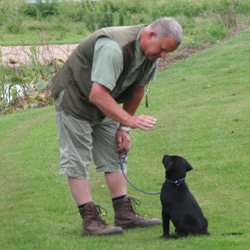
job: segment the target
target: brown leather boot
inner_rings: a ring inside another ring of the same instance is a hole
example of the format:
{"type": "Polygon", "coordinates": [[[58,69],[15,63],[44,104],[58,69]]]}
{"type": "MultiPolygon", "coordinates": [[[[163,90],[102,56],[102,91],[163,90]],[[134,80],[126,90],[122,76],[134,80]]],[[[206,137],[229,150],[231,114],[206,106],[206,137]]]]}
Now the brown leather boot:
{"type": "Polygon", "coordinates": [[[101,207],[97,205],[93,202],[89,202],[91,203],[85,205],[84,207],[79,209],[79,211],[83,220],[83,227],[82,234],[83,236],[92,235],[107,235],[118,234],[122,234],[123,232],[122,228],[119,227],[115,227],[108,224],[103,220],[101,219],[100,215],[104,214],[101,211],[101,207]]]}
{"type": "Polygon", "coordinates": [[[134,198],[127,196],[126,196],[122,199],[116,200],[113,202],[113,206],[115,214],[115,226],[118,226],[123,228],[124,229],[139,227],[148,227],[158,225],[162,222],[158,219],[148,219],[136,213],[134,209],[135,205],[140,205],[140,201],[134,198]]]}

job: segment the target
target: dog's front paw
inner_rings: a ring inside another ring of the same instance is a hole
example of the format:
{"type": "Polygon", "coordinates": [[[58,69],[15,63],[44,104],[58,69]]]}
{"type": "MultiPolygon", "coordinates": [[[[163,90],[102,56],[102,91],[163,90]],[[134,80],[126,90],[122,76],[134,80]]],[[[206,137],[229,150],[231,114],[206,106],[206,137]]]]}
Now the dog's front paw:
{"type": "Polygon", "coordinates": [[[168,239],[177,239],[178,237],[177,236],[167,235],[162,235],[161,238],[168,239]]]}

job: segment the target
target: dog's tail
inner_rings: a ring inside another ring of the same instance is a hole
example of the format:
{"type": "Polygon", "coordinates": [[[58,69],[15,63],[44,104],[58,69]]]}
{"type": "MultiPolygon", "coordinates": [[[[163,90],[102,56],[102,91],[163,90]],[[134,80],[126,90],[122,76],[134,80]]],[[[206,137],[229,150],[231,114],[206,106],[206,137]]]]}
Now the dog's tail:
{"type": "Polygon", "coordinates": [[[243,235],[245,233],[237,232],[232,232],[234,233],[229,233],[219,234],[222,235],[243,235]]]}

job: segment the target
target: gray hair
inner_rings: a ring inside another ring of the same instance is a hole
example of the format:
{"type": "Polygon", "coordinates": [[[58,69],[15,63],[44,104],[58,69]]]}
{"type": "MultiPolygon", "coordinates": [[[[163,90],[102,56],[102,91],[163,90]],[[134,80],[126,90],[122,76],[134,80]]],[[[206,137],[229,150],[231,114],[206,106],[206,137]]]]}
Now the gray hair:
{"type": "Polygon", "coordinates": [[[158,19],[151,24],[149,26],[154,30],[158,31],[157,33],[157,37],[160,39],[162,39],[173,36],[178,46],[182,42],[183,36],[183,32],[181,26],[175,19],[167,17],[163,17],[163,18],[158,19]]]}

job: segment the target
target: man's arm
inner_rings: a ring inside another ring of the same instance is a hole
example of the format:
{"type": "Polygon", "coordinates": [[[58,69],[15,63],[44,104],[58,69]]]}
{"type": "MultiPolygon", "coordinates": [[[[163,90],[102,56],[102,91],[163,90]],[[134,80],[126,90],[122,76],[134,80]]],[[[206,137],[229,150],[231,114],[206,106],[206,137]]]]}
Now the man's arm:
{"type": "Polygon", "coordinates": [[[139,128],[143,130],[147,130],[155,125],[157,121],[156,119],[149,116],[142,115],[134,116],[133,115],[138,107],[143,96],[143,87],[137,87],[131,100],[124,104],[124,108],[120,107],[110,94],[110,90],[102,85],[96,82],[94,82],[90,93],[89,100],[94,104],[106,115],[115,120],[124,126],[127,126],[133,128],[139,128]]]}
{"type": "MultiPolygon", "coordinates": [[[[145,86],[136,86],[132,97],[128,102],[124,103],[123,108],[127,112],[131,115],[133,116],[135,113],[144,95],[145,86]]],[[[122,123],[121,125],[123,125],[122,123]]]]}

